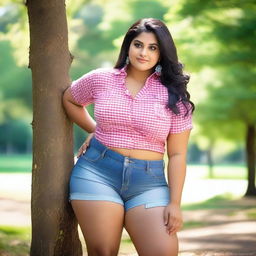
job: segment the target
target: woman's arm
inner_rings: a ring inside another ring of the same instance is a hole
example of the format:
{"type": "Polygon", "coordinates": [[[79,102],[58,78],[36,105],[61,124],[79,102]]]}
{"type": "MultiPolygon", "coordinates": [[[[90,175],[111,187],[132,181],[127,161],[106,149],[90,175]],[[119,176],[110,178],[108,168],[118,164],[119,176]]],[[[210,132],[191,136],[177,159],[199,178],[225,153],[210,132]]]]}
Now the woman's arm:
{"type": "Polygon", "coordinates": [[[171,203],[175,204],[180,205],[181,201],[183,187],[185,179],[186,171],[186,163],[187,149],[188,141],[190,133],[190,130],[183,131],[185,132],[174,134],[170,134],[167,139],[167,144],[168,166],[168,181],[170,189],[171,197],[171,203]]]}
{"type": "Polygon", "coordinates": [[[167,144],[168,166],[167,168],[168,172],[168,181],[170,189],[170,202],[167,208],[166,206],[164,220],[170,235],[176,232],[182,227],[182,217],[180,209],[181,200],[183,187],[185,179],[186,171],[186,160],[188,140],[190,134],[190,130],[186,130],[180,133],[174,134],[175,133],[170,133],[167,139],[167,144]]]}
{"type": "Polygon", "coordinates": [[[70,91],[70,87],[68,87],[63,96],[63,102],[64,108],[70,120],[75,123],[87,132],[89,133],[93,133],[94,132],[96,127],[96,123],[90,115],[85,107],[82,106],[77,104],[74,100],[72,96],[70,91]]]}

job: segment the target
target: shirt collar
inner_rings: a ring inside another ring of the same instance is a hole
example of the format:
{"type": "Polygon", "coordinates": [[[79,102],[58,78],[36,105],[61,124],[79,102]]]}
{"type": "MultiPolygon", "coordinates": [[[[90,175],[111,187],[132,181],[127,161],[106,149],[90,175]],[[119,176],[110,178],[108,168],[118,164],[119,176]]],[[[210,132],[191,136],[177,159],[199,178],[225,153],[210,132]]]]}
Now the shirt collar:
{"type": "Polygon", "coordinates": [[[116,68],[114,72],[114,74],[118,75],[121,74],[127,75],[126,71],[127,69],[127,65],[124,66],[124,67],[120,69],[116,68]]]}

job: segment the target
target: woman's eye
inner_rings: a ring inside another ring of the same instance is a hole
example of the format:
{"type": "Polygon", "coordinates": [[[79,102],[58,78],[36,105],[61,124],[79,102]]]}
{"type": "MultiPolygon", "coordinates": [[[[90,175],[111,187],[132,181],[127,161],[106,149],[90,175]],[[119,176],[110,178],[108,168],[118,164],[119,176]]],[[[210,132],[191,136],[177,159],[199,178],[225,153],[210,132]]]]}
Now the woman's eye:
{"type": "Polygon", "coordinates": [[[141,47],[141,44],[137,43],[134,43],[134,46],[137,48],[141,47]]]}
{"type": "Polygon", "coordinates": [[[158,48],[154,46],[151,46],[150,49],[154,51],[155,50],[158,48]]]}

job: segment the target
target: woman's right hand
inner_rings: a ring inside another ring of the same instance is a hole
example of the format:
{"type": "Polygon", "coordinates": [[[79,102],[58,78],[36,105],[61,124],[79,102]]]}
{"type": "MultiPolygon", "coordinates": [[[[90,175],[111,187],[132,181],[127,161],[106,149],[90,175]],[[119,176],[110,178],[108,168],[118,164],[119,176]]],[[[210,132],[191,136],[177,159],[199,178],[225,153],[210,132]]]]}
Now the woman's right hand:
{"type": "Polygon", "coordinates": [[[85,153],[86,150],[89,145],[91,140],[94,135],[94,133],[90,133],[83,144],[82,145],[79,149],[77,154],[77,158],[78,158],[84,153],[85,153]]]}

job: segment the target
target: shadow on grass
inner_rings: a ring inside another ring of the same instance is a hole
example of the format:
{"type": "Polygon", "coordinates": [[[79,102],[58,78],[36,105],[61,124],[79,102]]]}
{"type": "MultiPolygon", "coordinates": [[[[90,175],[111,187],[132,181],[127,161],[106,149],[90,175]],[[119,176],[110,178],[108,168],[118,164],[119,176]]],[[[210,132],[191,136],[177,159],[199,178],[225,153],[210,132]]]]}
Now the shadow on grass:
{"type": "Polygon", "coordinates": [[[188,219],[184,224],[183,229],[188,229],[199,228],[207,226],[230,222],[235,222],[256,220],[256,198],[246,198],[234,199],[234,195],[226,193],[228,194],[219,195],[202,202],[182,205],[182,211],[187,214],[188,219]],[[190,220],[189,216],[193,216],[191,220],[190,220]]]}
{"type": "Polygon", "coordinates": [[[224,208],[227,209],[235,209],[237,208],[242,209],[246,209],[255,208],[255,206],[254,205],[248,206],[250,205],[245,205],[241,203],[243,199],[244,198],[238,199],[240,200],[234,199],[234,198],[232,194],[230,194],[226,193],[228,194],[219,195],[202,202],[190,204],[186,204],[182,206],[182,210],[184,211],[193,210],[222,209],[224,208]]]}

